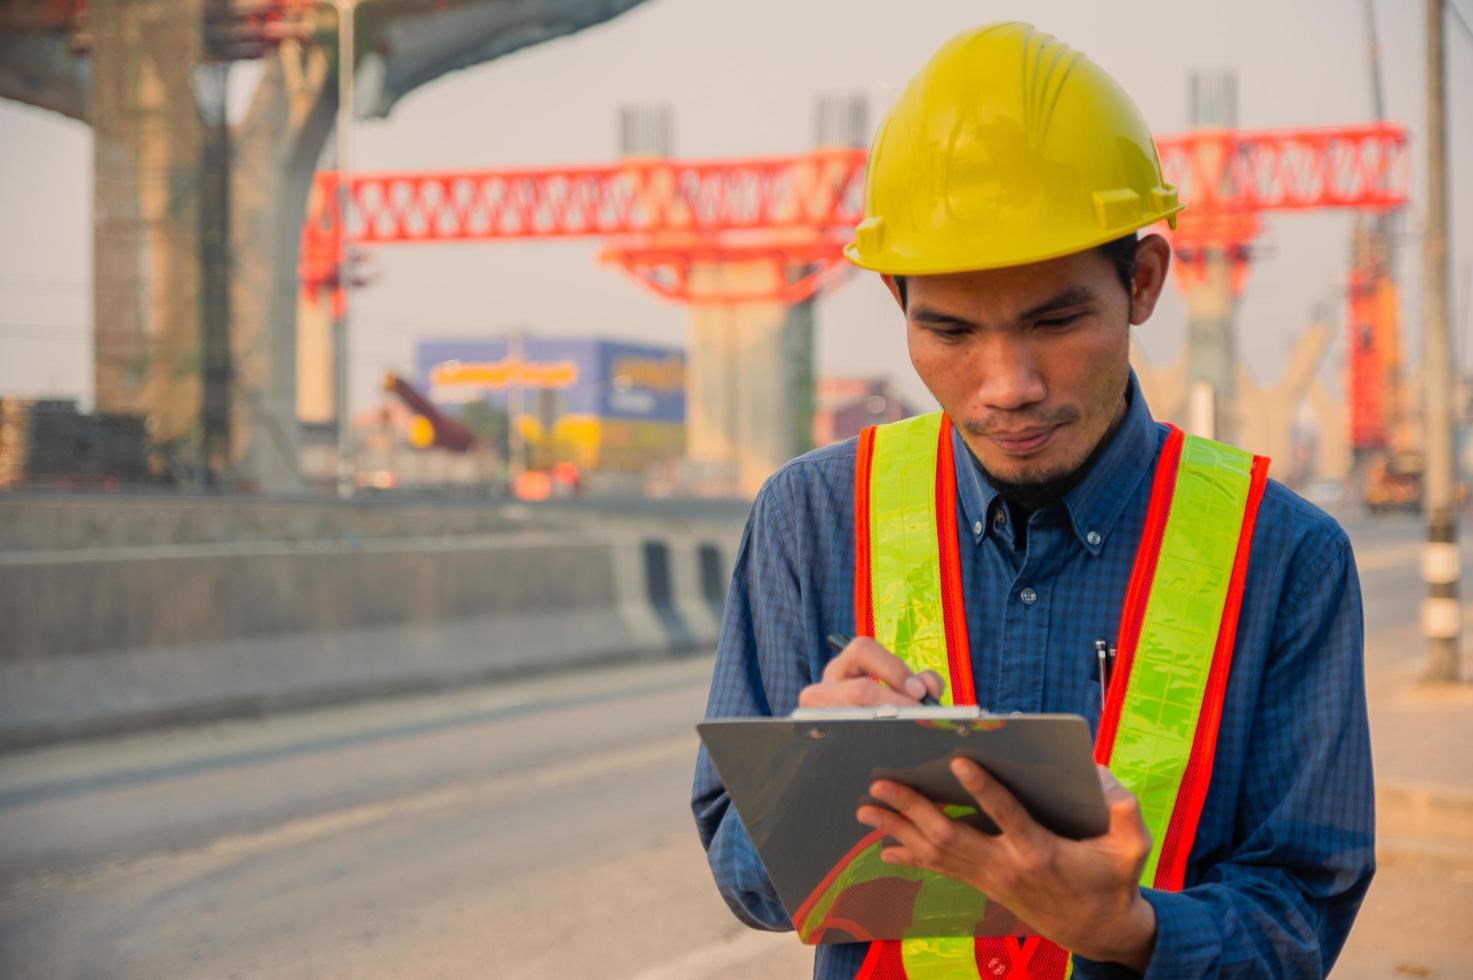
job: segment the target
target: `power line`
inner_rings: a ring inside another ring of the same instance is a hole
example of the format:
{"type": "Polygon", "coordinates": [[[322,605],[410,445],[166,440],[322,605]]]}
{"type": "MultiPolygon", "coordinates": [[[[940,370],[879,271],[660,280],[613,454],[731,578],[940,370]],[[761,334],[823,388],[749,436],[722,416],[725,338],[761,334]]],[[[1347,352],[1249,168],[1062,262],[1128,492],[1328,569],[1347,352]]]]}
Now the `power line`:
{"type": "Polygon", "coordinates": [[[75,294],[80,298],[90,295],[90,283],[77,280],[50,279],[41,277],[8,277],[0,277],[0,283],[7,291],[60,294],[69,295],[75,294]]]}
{"type": "Polygon", "coordinates": [[[10,321],[0,321],[0,334],[17,335],[25,333],[55,333],[86,334],[90,332],[90,328],[82,324],[70,323],[59,323],[51,324],[34,322],[10,321]]]}

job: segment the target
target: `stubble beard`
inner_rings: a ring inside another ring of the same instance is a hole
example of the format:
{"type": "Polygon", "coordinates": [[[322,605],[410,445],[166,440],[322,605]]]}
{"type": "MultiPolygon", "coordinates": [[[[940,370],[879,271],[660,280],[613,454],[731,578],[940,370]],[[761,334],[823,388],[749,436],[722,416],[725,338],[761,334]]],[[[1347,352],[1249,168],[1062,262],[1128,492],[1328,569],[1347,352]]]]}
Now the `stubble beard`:
{"type": "MultiPolygon", "coordinates": [[[[1062,461],[1041,472],[1006,475],[991,472],[974,454],[974,459],[987,482],[1009,501],[1034,511],[1059,501],[1088,474],[1123,419],[1126,412],[1129,388],[1127,377],[1104,388],[1101,398],[1099,415],[1108,419],[1103,428],[1075,458],[1062,461]]],[[[970,420],[960,423],[964,432],[973,438],[986,439],[990,432],[1014,430],[1030,426],[1057,426],[1077,423],[1085,415],[1073,405],[1058,408],[970,420]]]]}

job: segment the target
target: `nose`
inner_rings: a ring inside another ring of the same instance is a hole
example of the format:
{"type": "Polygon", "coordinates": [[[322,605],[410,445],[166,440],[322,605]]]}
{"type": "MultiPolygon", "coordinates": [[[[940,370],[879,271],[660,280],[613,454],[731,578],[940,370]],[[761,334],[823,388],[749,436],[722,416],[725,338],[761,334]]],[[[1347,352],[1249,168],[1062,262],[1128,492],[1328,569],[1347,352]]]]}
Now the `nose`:
{"type": "Polygon", "coordinates": [[[1047,395],[1047,388],[1035,350],[1027,340],[1012,331],[995,331],[971,352],[972,362],[969,367],[974,377],[978,379],[974,397],[980,408],[995,411],[1015,411],[1043,401],[1047,395]]]}

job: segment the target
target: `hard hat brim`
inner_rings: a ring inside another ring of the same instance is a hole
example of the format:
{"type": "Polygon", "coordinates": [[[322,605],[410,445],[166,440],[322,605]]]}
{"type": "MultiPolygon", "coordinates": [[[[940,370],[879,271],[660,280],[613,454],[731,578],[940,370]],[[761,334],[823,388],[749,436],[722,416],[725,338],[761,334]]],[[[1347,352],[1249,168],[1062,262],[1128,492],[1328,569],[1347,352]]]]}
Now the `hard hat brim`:
{"type": "Polygon", "coordinates": [[[980,254],[951,263],[926,262],[923,258],[907,262],[900,257],[891,255],[865,256],[857,241],[850,241],[843,249],[844,257],[856,267],[883,275],[904,276],[945,275],[1031,265],[1087,251],[1164,221],[1174,230],[1177,215],[1186,209],[1185,203],[1145,216],[1139,221],[1101,232],[1097,237],[1072,240],[1055,248],[1029,253],[990,257],[980,254]]]}

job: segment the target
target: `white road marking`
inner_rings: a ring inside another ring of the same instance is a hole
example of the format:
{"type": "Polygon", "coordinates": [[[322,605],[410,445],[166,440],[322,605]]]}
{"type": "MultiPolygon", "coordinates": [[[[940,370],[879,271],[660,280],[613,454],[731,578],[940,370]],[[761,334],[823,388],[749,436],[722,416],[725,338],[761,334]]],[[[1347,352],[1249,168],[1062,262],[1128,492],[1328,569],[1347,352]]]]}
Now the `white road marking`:
{"type": "Polygon", "coordinates": [[[357,805],[294,820],[262,830],[225,837],[187,851],[166,850],[138,856],[126,860],[9,881],[0,893],[0,911],[17,901],[24,903],[37,892],[94,883],[136,873],[167,874],[173,866],[223,865],[385,822],[495,795],[550,789],[596,777],[683,757],[694,761],[697,741],[693,735],[682,736],[607,752],[536,770],[514,772],[377,802],[357,805]]]}

